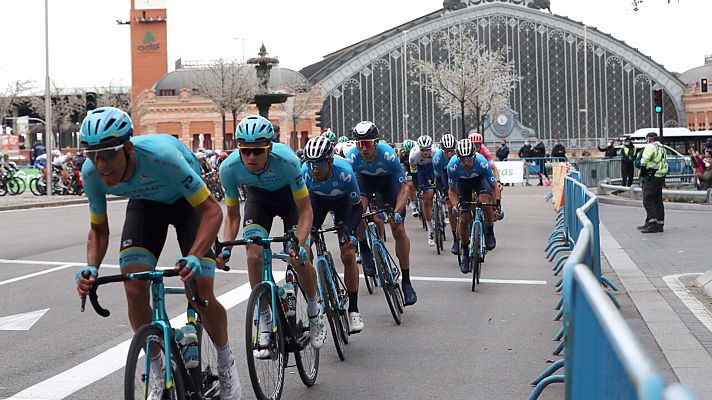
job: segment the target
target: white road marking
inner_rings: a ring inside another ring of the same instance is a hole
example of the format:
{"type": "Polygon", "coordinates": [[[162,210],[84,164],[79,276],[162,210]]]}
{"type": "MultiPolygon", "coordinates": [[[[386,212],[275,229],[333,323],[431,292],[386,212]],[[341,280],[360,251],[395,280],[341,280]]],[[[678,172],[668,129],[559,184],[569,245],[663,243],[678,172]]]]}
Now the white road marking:
{"type": "Polygon", "coordinates": [[[0,317],[0,331],[26,331],[31,329],[31,328],[50,308],[39,310],[18,314],[2,317],[0,317]]]}
{"type": "MultiPolygon", "coordinates": [[[[4,213],[21,212],[29,210],[46,209],[68,208],[75,207],[88,207],[88,202],[82,202],[82,203],[62,205],[57,205],[47,206],[40,203],[35,204],[31,207],[19,209],[1,210],[0,213],[4,213]]],[[[125,199],[123,200],[113,200],[107,203],[115,203],[125,203],[129,201],[125,199]]]]}
{"type": "MultiPolygon", "coordinates": [[[[30,399],[37,400],[57,400],[62,399],[124,367],[131,340],[129,339],[70,369],[26,389],[12,396],[8,400],[30,399]]],[[[246,283],[222,295],[217,298],[227,311],[248,299],[251,292],[250,283],[246,283]]],[[[171,319],[171,325],[175,327],[182,326],[186,320],[186,314],[184,313],[171,319]]],[[[274,277],[278,282],[284,279],[285,272],[274,271],[274,277]]]]}
{"type": "Polygon", "coordinates": [[[712,331],[712,314],[705,305],[700,302],[687,288],[680,280],[679,278],[683,276],[702,275],[701,273],[688,273],[684,274],[679,274],[664,276],[663,279],[667,285],[708,330],[712,331]]]}
{"type": "Polygon", "coordinates": [[[57,267],[33,273],[3,281],[0,281],[0,286],[18,281],[26,279],[45,274],[53,272],[71,267],[78,264],[69,264],[61,265],[57,267]]]}

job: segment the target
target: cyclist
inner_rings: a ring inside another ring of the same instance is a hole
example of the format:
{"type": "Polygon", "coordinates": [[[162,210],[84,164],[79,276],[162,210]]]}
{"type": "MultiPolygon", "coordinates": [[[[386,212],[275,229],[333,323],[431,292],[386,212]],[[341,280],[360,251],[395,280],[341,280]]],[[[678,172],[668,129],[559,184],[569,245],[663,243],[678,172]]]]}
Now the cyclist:
{"type": "MultiPolygon", "coordinates": [[[[410,269],[409,260],[410,242],[403,224],[408,193],[402,168],[398,160],[394,149],[383,142],[379,142],[379,132],[375,124],[369,121],[361,121],[353,130],[353,136],[357,146],[348,153],[346,158],[351,164],[356,175],[361,193],[361,200],[364,210],[368,208],[369,199],[375,194],[381,206],[387,204],[391,205],[395,211],[394,222],[390,224],[393,236],[395,240],[396,253],[402,272],[402,285],[405,306],[417,303],[417,296],[410,281],[410,269]]],[[[364,272],[372,277],[375,273],[375,267],[373,263],[372,254],[365,239],[365,223],[362,223],[359,230],[359,239],[364,272]]]]}
{"type": "Polygon", "coordinates": [[[432,157],[433,152],[435,148],[431,137],[426,135],[421,135],[417,140],[417,146],[413,147],[409,154],[409,163],[410,171],[416,174],[417,178],[417,188],[420,195],[422,207],[421,211],[425,219],[428,232],[428,237],[427,242],[429,246],[434,246],[434,230],[432,218],[433,201],[434,193],[428,186],[434,183],[434,175],[432,157]]]}
{"type": "MultiPolygon", "coordinates": [[[[238,185],[244,185],[247,191],[244,213],[243,238],[258,236],[268,238],[275,216],[282,217],[285,232],[296,225],[296,235],[299,241],[299,248],[291,250],[290,264],[295,268],[306,296],[312,347],[316,349],[322,347],[326,338],[326,332],[317,289],[316,272],[308,258],[309,238],[313,215],[308,192],[303,179],[299,160],[288,145],[272,141],[274,129],[270,121],[258,115],[253,115],[242,119],[234,134],[239,147],[220,166],[220,177],[225,190],[227,216],[224,226],[225,241],[235,240],[240,228],[241,217],[238,185]]],[[[254,244],[246,246],[249,280],[252,287],[261,282],[262,272],[262,246],[254,244]]],[[[270,309],[260,312],[260,328],[259,344],[265,348],[269,346],[272,316],[270,309]]],[[[219,257],[219,262],[229,260],[231,249],[227,247],[219,257]]],[[[269,350],[264,350],[262,356],[269,356],[269,350]]]]}
{"type": "MultiPolygon", "coordinates": [[[[215,261],[210,247],[220,228],[222,212],[200,177],[198,159],[172,135],[156,134],[133,137],[132,122],[128,114],[114,107],[101,107],[89,112],[82,124],[80,138],[87,157],[81,170],[90,210],[90,227],[87,245],[87,266],[76,274],[78,294],[83,298],[87,295],[106,253],[109,242],[106,195],[111,194],[128,197],[119,259],[121,273],[131,273],[154,270],[165,242],[169,224],[175,227],[182,255],[178,261],[185,261],[188,265],[180,272],[184,283],[194,279],[201,297],[208,301],[205,307],[194,305],[204,318],[204,325],[217,348],[221,394],[221,399],[240,399],[241,391],[236,362],[228,341],[226,312],[213,293],[215,261]],[[86,271],[90,274],[89,280],[82,276],[86,271]]],[[[134,330],[152,321],[149,285],[148,281],[129,281],[124,284],[128,306],[130,322],[134,330]]],[[[159,355],[150,361],[153,365],[149,398],[162,399],[163,383],[163,361],[159,355]]]]}
{"type": "Polygon", "coordinates": [[[459,243],[457,233],[457,218],[452,208],[457,204],[452,203],[448,195],[449,187],[447,168],[447,164],[455,153],[457,141],[452,134],[444,134],[441,139],[440,144],[442,148],[436,152],[433,157],[433,166],[435,178],[438,189],[443,195],[444,201],[448,214],[448,218],[452,230],[453,240],[453,244],[450,251],[454,254],[459,254],[459,243]]]}
{"type": "MultiPolygon", "coordinates": [[[[483,202],[492,202],[492,194],[498,191],[497,183],[486,159],[475,151],[474,146],[469,139],[462,139],[457,142],[457,154],[451,158],[448,164],[449,196],[453,204],[459,203],[459,222],[458,231],[461,239],[460,260],[460,268],[463,273],[469,273],[469,226],[473,216],[468,212],[471,204],[463,204],[461,202],[472,201],[473,194],[477,195],[479,200],[483,202]]],[[[493,212],[492,207],[483,207],[485,247],[488,250],[494,250],[496,243],[493,227],[493,212]]]]}
{"type": "MultiPolygon", "coordinates": [[[[482,135],[472,130],[468,137],[469,137],[475,147],[475,149],[479,154],[483,155],[488,162],[491,169],[496,179],[499,190],[495,195],[495,200],[501,201],[501,197],[502,185],[501,185],[499,172],[494,161],[492,154],[485,144],[483,143],[483,139],[482,135]]],[[[495,210],[495,219],[497,220],[501,219],[502,215],[501,210],[497,209],[499,210],[495,210]]]]}
{"type": "MultiPolygon", "coordinates": [[[[314,216],[311,229],[320,229],[328,213],[333,211],[335,223],[343,222],[349,235],[358,227],[363,210],[360,200],[360,192],[355,175],[348,161],[340,157],[334,157],[332,144],[325,136],[311,138],[305,146],[305,157],[307,161],[302,168],[302,173],[307,187],[314,216]]],[[[349,240],[339,237],[341,260],[344,265],[345,283],[349,299],[348,313],[351,333],[360,332],[364,326],[363,320],[358,308],[359,273],[356,261],[354,244],[349,240]]]]}
{"type": "Polygon", "coordinates": [[[416,195],[415,185],[413,181],[417,181],[417,174],[412,172],[410,168],[410,163],[409,159],[411,150],[416,146],[416,142],[412,140],[408,139],[403,142],[402,149],[399,156],[400,162],[401,165],[406,177],[406,185],[408,193],[409,203],[413,217],[419,217],[419,212],[415,203],[416,195]]]}

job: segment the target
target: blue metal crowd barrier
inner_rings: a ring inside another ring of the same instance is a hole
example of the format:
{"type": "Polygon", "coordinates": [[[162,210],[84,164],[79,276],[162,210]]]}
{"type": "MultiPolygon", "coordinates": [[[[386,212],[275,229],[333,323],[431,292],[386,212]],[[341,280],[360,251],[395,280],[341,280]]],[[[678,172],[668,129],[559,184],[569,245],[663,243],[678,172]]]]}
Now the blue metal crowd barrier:
{"type": "Polygon", "coordinates": [[[551,261],[563,250],[569,250],[570,254],[562,256],[557,262],[555,273],[563,269],[564,275],[557,289],[562,291],[562,297],[557,307],[561,309],[556,318],[563,318],[563,326],[554,339],[562,341],[553,354],[557,355],[563,352],[565,356],[552,364],[532,382],[535,387],[528,399],[535,400],[550,383],[563,382],[567,399],[584,399],[694,400],[695,396],[688,390],[678,385],[673,385],[665,389],[662,377],[646,356],[632,332],[614,306],[620,306],[609,291],[604,291],[602,285],[618,291],[612,283],[601,274],[601,265],[598,202],[597,198],[580,182],[581,174],[573,170],[565,179],[564,196],[564,207],[558,211],[556,227],[550,236],[546,250],[551,261]],[[562,367],[566,369],[564,374],[554,375],[562,367]]]}

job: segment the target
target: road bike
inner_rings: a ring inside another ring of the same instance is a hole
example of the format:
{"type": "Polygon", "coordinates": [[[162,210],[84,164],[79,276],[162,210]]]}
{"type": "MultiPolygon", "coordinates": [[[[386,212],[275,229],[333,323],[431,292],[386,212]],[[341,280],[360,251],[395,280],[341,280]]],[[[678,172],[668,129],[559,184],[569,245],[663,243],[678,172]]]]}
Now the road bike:
{"type": "Polygon", "coordinates": [[[390,206],[386,205],[385,208],[367,213],[363,214],[362,218],[367,221],[366,238],[371,250],[376,268],[376,274],[373,280],[374,286],[383,288],[384,293],[390,310],[396,324],[401,325],[401,315],[404,311],[404,299],[401,286],[399,281],[401,273],[399,268],[378,235],[375,217],[379,215],[383,219],[389,218],[391,223],[395,223],[392,216],[395,212],[390,206]]]}
{"type": "Polygon", "coordinates": [[[219,181],[216,170],[212,170],[204,175],[203,179],[211,193],[218,202],[222,201],[224,197],[224,192],[221,184],[219,181]]]}
{"type": "Polygon", "coordinates": [[[285,284],[280,286],[275,282],[272,272],[272,259],[288,261],[290,248],[298,248],[298,241],[294,233],[290,233],[280,237],[254,237],[246,239],[222,242],[216,240],[215,247],[216,254],[220,254],[225,246],[262,245],[262,281],[253,288],[247,305],[245,325],[246,357],[252,387],[257,399],[280,399],[283,391],[285,371],[290,353],[294,354],[295,362],[302,382],[310,388],[316,381],[319,365],[319,350],[313,348],[310,343],[309,322],[306,308],[307,298],[299,283],[298,275],[291,265],[287,264],[285,284]],[[267,345],[260,344],[260,311],[271,311],[271,325],[269,329],[269,341],[267,345]],[[275,253],[270,250],[270,243],[285,243],[284,252],[275,253]]]}
{"type": "MultiPolygon", "coordinates": [[[[472,202],[464,201],[459,203],[458,208],[464,204],[468,204],[472,206],[469,211],[472,215],[469,240],[469,258],[470,262],[469,269],[473,274],[471,291],[475,291],[476,285],[480,283],[481,267],[485,260],[485,256],[487,252],[484,245],[484,228],[482,210],[482,206],[500,207],[498,203],[486,202],[481,202],[479,200],[472,202]]],[[[458,252],[458,266],[461,258],[458,252]]]]}
{"type": "Polygon", "coordinates": [[[438,189],[436,185],[431,185],[427,188],[434,191],[432,214],[434,239],[436,247],[437,254],[440,255],[444,248],[443,242],[446,240],[445,229],[445,217],[443,204],[443,195],[438,189]]]}
{"type": "Polygon", "coordinates": [[[333,232],[338,233],[340,243],[347,243],[350,239],[342,222],[336,226],[312,231],[312,241],[316,249],[316,260],[314,264],[317,271],[320,292],[323,303],[323,309],[328,319],[333,339],[339,358],[343,361],[345,357],[344,347],[348,343],[350,330],[348,312],[348,294],[343,281],[336,271],[332,255],[328,250],[324,238],[324,233],[333,232]]]}
{"type": "MultiPolygon", "coordinates": [[[[165,294],[186,294],[186,287],[166,287],[163,282],[164,278],[178,276],[180,271],[176,269],[167,269],[98,277],[95,281],[88,296],[96,313],[103,317],[109,317],[110,311],[102,308],[98,301],[97,288],[103,284],[131,281],[150,281],[153,309],[151,323],[142,326],[134,334],[127,357],[124,381],[124,396],[125,400],[145,399],[154,383],[151,379],[160,375],[151,371],[152,365],[151,358],[159,357],[163,359],[164,371],[160,372],[162,382],[164,399],[219,399],[220,387],[217,364],[217,349],[203,326],[199,310],[188,304],[187,323],[193,325],[197,334],[198,363],[196,367],[187,369],[182,355],[186,344],[179,341],[177,337],[182,335],[181,329],[172,329],[165,307],[165,294]]],[[[194,280],[188,283],[192,302],[202,307],[207,306],[207,302],[199,296],[194,280]]],[[[82,311],[84,311],[85,298],[82,302],[82,311]]]]}

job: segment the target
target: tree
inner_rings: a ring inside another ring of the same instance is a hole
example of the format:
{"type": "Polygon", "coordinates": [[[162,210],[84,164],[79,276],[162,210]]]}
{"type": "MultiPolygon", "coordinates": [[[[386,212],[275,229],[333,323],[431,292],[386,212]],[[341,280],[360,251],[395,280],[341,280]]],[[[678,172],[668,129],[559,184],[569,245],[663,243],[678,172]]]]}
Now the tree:
{"type": "Polygon", "coordinates": [[[319,99],[319,90],[314,86],[302,75],[298,75],[285,84],[285,88],[290,93],[294,93],[295,96],[288,98],[286,102],[277,106],[283,110],[292,123],[293,128],[292,131],[296,133],[298,124],[305,112],[313,108],[313,103],[319,99]]]}
{"type": "Polygon", "coordinates": [[[77,115],[82,115],[85,111],[85,106],[84,93],[76,90],[68,94],[65,93],[52,82],[52,89],[50,94],[51,98],[51,121],[47,121],[45,110],[45,100],[44,96],[33,96],[29,98],[29,105],[32,110],[36,114],[48,124],[51,124],[53,131],[60,133],[62,126],[70,122],[73,116],[77,115]]]}
{"type": "Polygon", "coordinates": [[[0,119],[0,126],[3,126],[5,121],[4,117],[8,115],[17,101],[17,97],[31,88],[31,81],[17,81],[8,85],[0,94],[0,119]]]}
{"type": "Polygon", "coordinates": [[[502,103],[506,104],[510,92],[519,78],[514,72],[513,63],[504,61],[509,48],[505,47],[495,50],[489,50],[470,36],[464,27],[460,25],[452,30],[451,33],[441,38],[441,44],[446,52],[445,58],[439,61],[414,60],[414,73],[419,74],[425,79],[415,82],[435,94],[438,106],[446,113],[462,120],[462,138],[466,137],[467,130],[465,120],[467,116],[475,115],[479,130],[485,114],[501,107],[502,103]]]}
{"type": "Polygon", "coordinates": [[[254,72],[250,66],[233,61],[219,59],[208,65],[206,69],[195,70],[196,89],[198,94],[214,102],[222,119],[223,143],[223,149],[227,148],[225,129],[226,113],[231,112],[233,120],[233,126],[236,126],[237,116],[247,104],[253,100],[258,88],[254,72]]]}
{"type": "Polygon", "coordinates": [[[100,107],[111,106],[122,110],[130,114],[131,109],[130,98],[130,93],[125,93],[117,86],[110,81],[108,86],[97,88],[98,100],[98,106],[100,107]]]}
{"type": "MultiPolygon", "coordinates": [[[[638,11],[639,9],[639,5],[645,1],[641,0],[632,0],[632,4],[634,8],[633,7],[633,11],[638,11]]],[[[668,5],[670,2],[670,0],[667,0],[668,5]]],[[[679,0],[678,0],[678,4],[679,2],[679,0]]]]}

